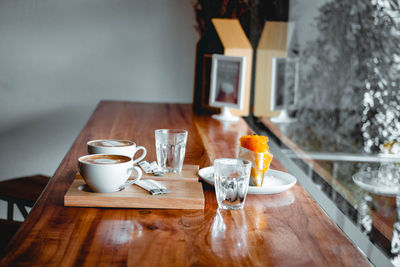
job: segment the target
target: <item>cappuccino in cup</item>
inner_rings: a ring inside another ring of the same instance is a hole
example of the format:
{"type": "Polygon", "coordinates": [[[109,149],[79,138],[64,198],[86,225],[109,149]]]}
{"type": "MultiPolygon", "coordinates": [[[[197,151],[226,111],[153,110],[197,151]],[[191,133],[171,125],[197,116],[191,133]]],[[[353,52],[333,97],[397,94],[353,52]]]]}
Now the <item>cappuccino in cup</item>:
{"type": "Polygon", "coordinates": [[[87,143],[87,149],[89,154],[103,154],[124,155],[132,158],[133,160],[132,163],[135,164],[140,161],[143,160],[147,153],[147,149],[142,146],[137,146],[134,142],[127,140],[103,139],[99,140],[92,140],[87,143]],[[141,155],[137,158],[133,159],[136,154],[140,149],[142,151],[141,155]]]}
{"type": "Polygon", "coordinates": [[[140,168],[136,166],[133,166],[133,160],[128,156],[120,155],[98,154],[90,155],[83,156],[78,159],[78,165],[79,171],[88,186],[95,192],[103,193],[116,192],[126,185],[128,178],[133,175],[136,179],[131,182],[137,182],[142,176],[142,172],[140,168]]]}
{"type": "Polygon", "coordinates": [[[82,161],[86,163],[97,164],[114,164],[121,163],[129,161],[129,158],[120,156],[121,155],[92,155],[94,156],[83,158],[82,157],[82,161]]]}

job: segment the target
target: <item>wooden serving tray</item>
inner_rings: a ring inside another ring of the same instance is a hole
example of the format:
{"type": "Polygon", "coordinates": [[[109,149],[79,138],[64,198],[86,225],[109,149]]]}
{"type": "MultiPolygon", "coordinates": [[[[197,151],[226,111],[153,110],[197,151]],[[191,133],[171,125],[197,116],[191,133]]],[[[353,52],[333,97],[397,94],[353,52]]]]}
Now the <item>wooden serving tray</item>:
{"type": "Polygon", "coordinates": [[[202,185],[199,181],[197,173],[199,168],[197,165],[184,165],[182,173],[176,174],[167,174],[158,177],[151,174],[144,174],[142,179],[152,179],[162,182],[171,192],[167,194],[159,195],[152,195],[147,191],[135,185],[130,185],[121,191],[112,193],[95,193],[90,191],[81,176],[77,174],[75,179],[64,197],[64,206],[89,207],[101,207],[124,208],[145,208],[168,209],[204,209],[204,197],[202,185]]]}

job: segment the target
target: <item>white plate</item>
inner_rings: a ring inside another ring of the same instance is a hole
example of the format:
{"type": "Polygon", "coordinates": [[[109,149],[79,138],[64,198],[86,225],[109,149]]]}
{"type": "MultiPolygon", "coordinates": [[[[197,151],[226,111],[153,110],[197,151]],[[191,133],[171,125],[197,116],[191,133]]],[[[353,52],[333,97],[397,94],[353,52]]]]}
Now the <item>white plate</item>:
{"type": "MultiPolygon", "coordinates": [[[[265,175],[264,182],[262,187],[249,186],[248,194],[274,194],[278,193],[283,192],[291,188],[296,182],[296,178],[288,173],[280,171],[274,170],[268,170],[265,175]]],[[[200,169],[198,173],[201,178],[210,185],[214,185],[214,166],[204,168],[200,169]]]]}

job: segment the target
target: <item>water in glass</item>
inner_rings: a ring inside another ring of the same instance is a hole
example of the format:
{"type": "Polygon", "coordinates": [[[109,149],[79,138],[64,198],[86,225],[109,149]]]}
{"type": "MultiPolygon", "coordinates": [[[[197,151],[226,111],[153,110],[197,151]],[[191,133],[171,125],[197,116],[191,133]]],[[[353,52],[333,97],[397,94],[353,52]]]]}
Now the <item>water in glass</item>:
{"type": "Polygon", "coordinates": [[[248,190],[251,162],[247,160],[235,159],[217,159],[214,163],[215,170],[214,175],[216,194],[218,204],[220,208],[225,209],[239,209],[243,208],[248,190]]]}
{"type": "Polygon", "coordinates": [[[175,145],[169,144],[158,144],[156,149],[157,151],[157,158],[159,166],[165,171],[168,172],[181,172],[185,155],[186,145],[184,144],[179,144],[175,145]]]}
{"type": "Polygon", "coordinates": [[[187,138],[188,133],[186,130],[160,129],[155,131],[156,151],[158,164],[163,171],[172,173],[176,173],[181,172],[184,160],[185,155],[187,138]]]}

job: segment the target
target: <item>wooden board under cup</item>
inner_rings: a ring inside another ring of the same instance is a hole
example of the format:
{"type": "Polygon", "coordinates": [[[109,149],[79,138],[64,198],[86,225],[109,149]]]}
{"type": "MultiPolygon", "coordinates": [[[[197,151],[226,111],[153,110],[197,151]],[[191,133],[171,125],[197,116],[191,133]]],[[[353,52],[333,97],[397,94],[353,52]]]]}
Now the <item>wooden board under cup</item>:
{"type": "Polygon", "coordinates": [[[165,185],[171,192],[167,194],[159,195],[152,195],[147,191],[136,185],[131,185],[118,192],[110,193],[94,193],[88,188],[81,176],[77,174],[75,179],[64,197],[64,206],[89,207],[101,207],[124,208],[145,208],[168,209],[204,209],[204,197],[202,185],[197,174],[199,166],[195,165],[184,165],[181,173],[169,173],[162,176],[155,176],[151,174],[144,174],[142,179],[151,179],[159,181],[165,185]]]}

